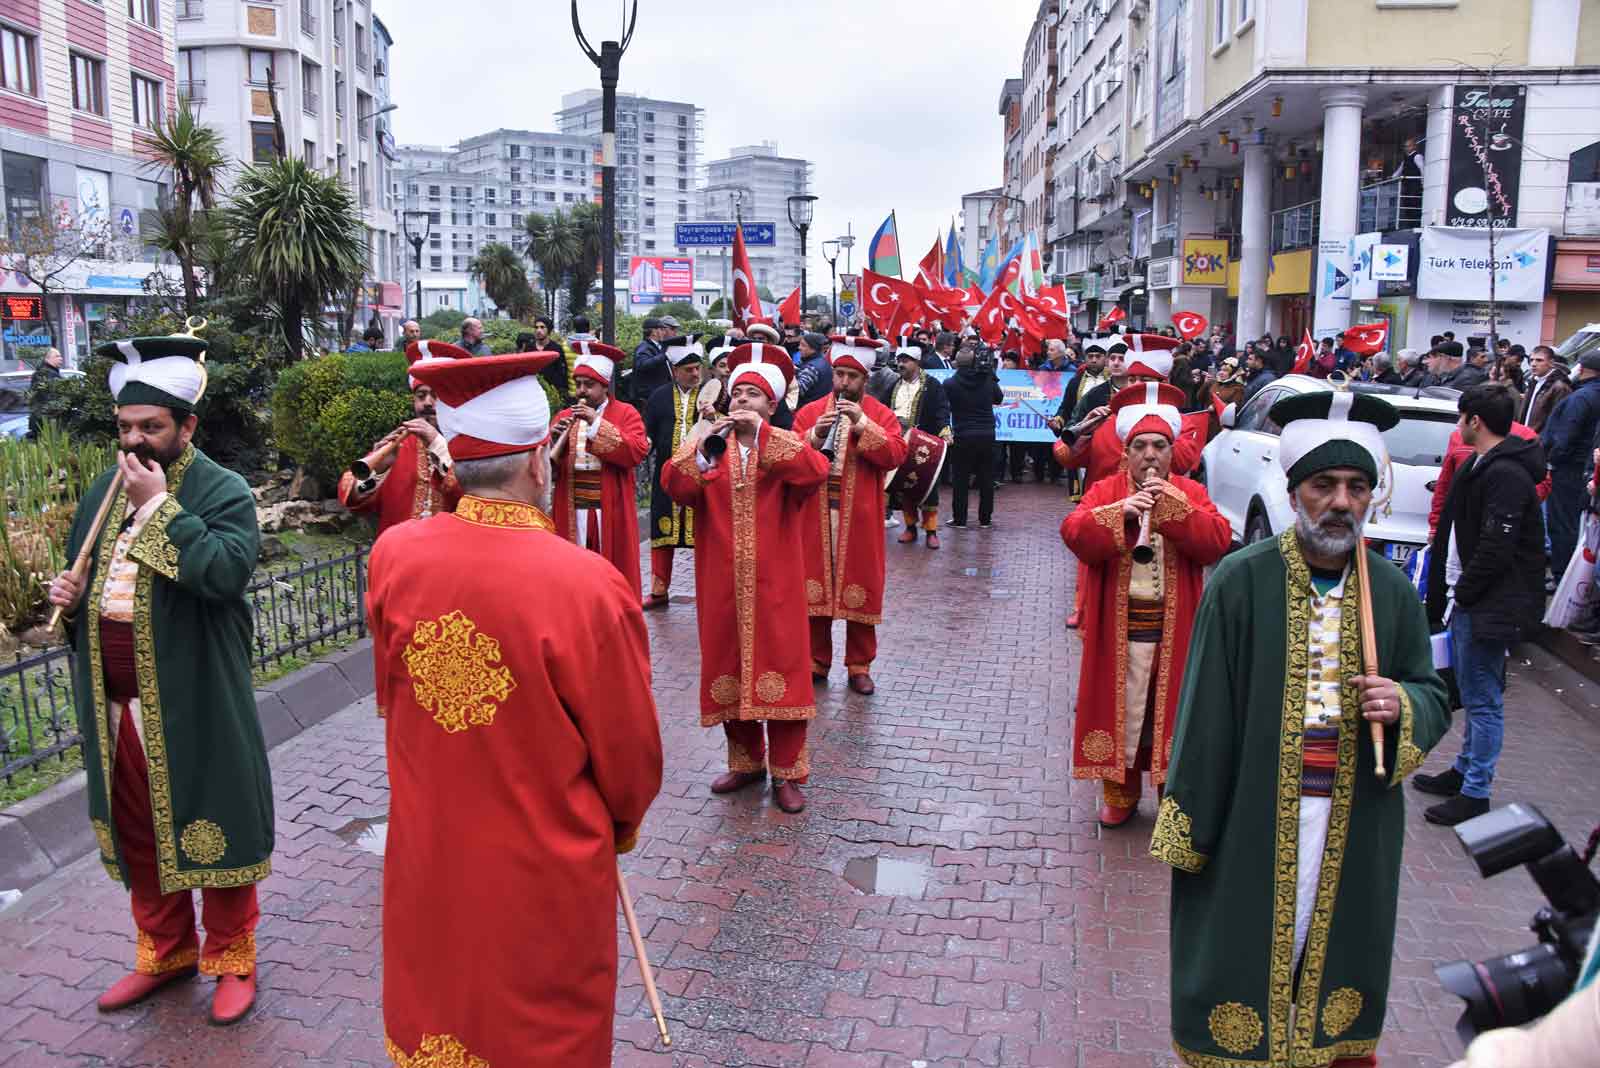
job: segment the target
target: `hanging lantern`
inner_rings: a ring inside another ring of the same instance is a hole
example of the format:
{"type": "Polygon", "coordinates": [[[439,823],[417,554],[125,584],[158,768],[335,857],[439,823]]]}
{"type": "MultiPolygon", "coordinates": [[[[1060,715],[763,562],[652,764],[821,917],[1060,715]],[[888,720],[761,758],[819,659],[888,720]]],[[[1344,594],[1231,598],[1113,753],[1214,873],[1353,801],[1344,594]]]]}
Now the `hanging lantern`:
{"type": "Polygon", "coordinates": [[[1230,142],[1231,154],[1235,156],[1239,155],[1240,143],[1241,142],[1236,139],[1231,141],[1230,142]]]}
{"type": "Polygon", "coordinates": [[[1242,176],[1235,176],[1232,180],[1233,189],[1238,190],[1242,189],[1242,176]]]}
{"type": "Polygon", "coordinates": [[[1175,187],[1180,185],[1181,173],[1176,172],[1171,175],[1170,180],[1171,185],[1175,187]]]}
{"type": "Polygon", "coordinates": [[[1296,174],[1296,169],[1292,164],[1284,167],[1284,178],[1287,180],[1292,180],[1296,174]]]}
{"type": "Polygon", "coordinates": [[[1313,171],[1312,162],[1308,159],[1303,159],[1299,165],[1301,175],[1310,176],[1313,171]]]}
{"type": "Polygon", "coordinates": [[[1228,145],[1230,139],[1227,129],[1219,130],[1219,145],[1224,146],[1228,145]]]}
{"type": "Polygon", "coordinates": [[[1273,118],[1278,118],[1282,116],[1284,99],[1280,96],[1273,99],[1271,107],[1271,114],[1273,118]]]}

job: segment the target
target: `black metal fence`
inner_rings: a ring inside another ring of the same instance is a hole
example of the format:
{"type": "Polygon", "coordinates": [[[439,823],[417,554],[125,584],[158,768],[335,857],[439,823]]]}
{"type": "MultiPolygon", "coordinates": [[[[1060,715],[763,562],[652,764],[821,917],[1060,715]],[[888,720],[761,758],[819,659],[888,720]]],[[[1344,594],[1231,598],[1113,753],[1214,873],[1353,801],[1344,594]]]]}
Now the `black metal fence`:
{"type": "MultiPolygon", "coordinates": [[[[366,546],[349,553],[261,573],[247,590],[254,622],[253,663],[259,671],[285,665],[285,661],[312,658],[334,645],[365,636],[366,546]]],[[[53,761],[66,761],[82,741],[75,714],[71,651],[64,646],[15,657],[11,663],[0,665],[0,779],[8,783],[20,772],[53,761]]]]}

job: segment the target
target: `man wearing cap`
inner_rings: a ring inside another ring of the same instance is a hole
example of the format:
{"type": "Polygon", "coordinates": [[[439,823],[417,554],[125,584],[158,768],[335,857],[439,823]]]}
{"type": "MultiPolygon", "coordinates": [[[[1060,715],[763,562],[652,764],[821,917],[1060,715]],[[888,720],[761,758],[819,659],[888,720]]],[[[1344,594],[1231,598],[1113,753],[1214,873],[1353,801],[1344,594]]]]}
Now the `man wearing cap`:
{"type": "Polygon", "coordinates": [[[1227,551],[1232,533],[1200,484],[1172,473],[1172,449],[1180,433],[1182,390],[1169,384],[1130,385],[1113,397],[1111,425],[1126,447],[1123,469],[1100,480],[1061,524],[1062,540],[1087,570],[1083,647],[1071,758],[1073,778],[1101,780],[1103,800],[1099,820],[1106,827],[1122,826],[1135,814],[1141,794],[1141,776],[1146,770],[1159,792],[1168,775],[1168,744],[1172,736],[1190,634],[1203,587],[1204,571],[1227,551]]]}
{"type": "MultiPolygon", "coordinates": [[[[898,375],[889,393],[888,406],[904,431],[914,427],[949,443],[953,440],[949,404],[941,382],[922,371],[920,350],[915,347],[904,347],[897,353],[898,375]]],[[[907,509],[903,511],[904,530],[897,539],[900,544],[914,544],[917,539],[917,519],[919,511],[927,549],[940,548],[938,533],[939,491],[936,480],[918,509],[907,509]]]]}
{"type": "Polygon", "coordinates": [[[617,968],[617,854],[631,849],[661,780],[662,754],[646,636],[637,593],[610,563],[556,535],[551,518],[550,411],[538,372],[555,354],[522,353],[420,364],[415,373],[437,393],[439,416],[465,494],[454,514],[398,527],[375,544],[370,563],[369,613],[379,714],[384,716],[391,793],[383,889],[383,1013],[387,1055],[399,1065],[608,1064],[611,1056],[617,968]],[[551,937],[559,938],[560,952],[540,950],[551,937]]]}
{"type": "Polygon", "coordinates": [[[1360,541],[1380,474],[1390,467],[1381,432],[1399,422],[1395,409],[1378,396],[1332,391],[1291,396],[1275,403],[1269,417],[1282,428],[1278,450],[1297,520],[1291,530],[1225,558],[1206,587],[1192,634],[1164,798],[1151,843],[1151,854],[1174,868],[1170,933],[1172,1029],[1176,1052],[1189,1065],[1373,1065],[1387,1005],[1405,820],[1402,780],[1416,770],[1450,723],[1445,687],[1435,673],[1425,612],[1406,577],[1360,541]],[[1366,550],[1378,672],[1364,672],[1361,587],[1352,555],[1366,550]],[[1378,777],[1370,726],[1382,726],[1385,773],[1378,777]]]}
{"type": "Polygon", "coordinates": [[[257,883],[269,874],[274,832],[270,771],[251,684],[252,611],[246,595],[261,543],[253,498],[245,481],[192,446],[196,408],[206,385],[203,339],[185,336],[124,339],[96,350],[114,361],[109,378],[120,442],[115,469],[96,480],[79,504],[66,547],[68,560],[92,543],[91,568],[83,580],[63,571],[51,584],[48,600],[66,613],[86,776],[89,813],[105,870],[129,888],[136,931],[135,971],[112,985],[97,1001],[101,1012],[126,1008],[171,982],[202,974],[217,977],[211,1020],[222,1025],[241,1019],[255,1000],[257,883]],[[201,889],[204,943],[197,936],[191,890],[201,889]],[[97,534],[89,529],[106,494],[115,494],[97,534]]]}
{"type": "Polygon", "coordinates": [[[580,341],[573,343],[578,357],[573,376],[576,403],[555,416],[553,462],[555,472],[553,517],[558,535],[609,559],[634,590],[640,588],[638,520],[635,493],[635,468],[649,455],[650,445],[641,417],[629,404],[613,403],[608,393],[617,362],[625,358],[622,350],[598,342],[580,341]]]}
{"type": "Polygon", "coordinates": [[[805,577],[795,563],[802,550],[806,506],[827,478],[827,460],[795,434],[772,426],[769,418],[795,372],[787,351],[769,342],[739,345],[731,355],[730,412],[715,422],[710,433],[682,443],[662,472],[661,482],[674,499],[693,509],[699,525],[696,541],[696,600],[701,653],[701,726],[724,726],[728,770],[711,783],[712,793],[727,794],[771,777],[775,804],[788,813],[805,807],[800,785],[808,781],[807,721],[815,717],[815,699],[808,670],[805,577]]]}
{"type": "MultiPolygon", "coordinates": [[[[453,510],[461,492],[453,477],[447,444],[438,431],[435,398],[430,386],[409,377],[414,415],[387,438],[373,445],[374,452],[398,437],[398,445],[372,465],[373,477],[365,483],[348,470],[342,474],[337,489],[338,500],[351,512],[376,514],[379,535],[398,523],[453,510]]],[[[469,354],[459,347],[440,341],[416,340],[406,348],[407,363],[414,366],[418,360],[464,358],[469,354]]]]}
{"type": "Polygon", "coordinates": [[[802,335],[795,361],[798,368],[796,379],[799,386],[798,404],[801,408],[828,395],[831,387],[832,373],[828,357],[828,338],[819,334],[808,332],[802,335]]]}
{"type": "Polygon", "coordinates": [[[851,690],[867,696],[876,690],[869,670],[876,653],[876,625],[881,621],[885,567],[883,520],[885,510],[884,475],[906,461],[907,447],[893,412],[865,394],[867,375],[883,342],[868,338],[834,335],[829,353],[834,393],[801,408],[796,417],[794,431],[830,458],[827,494],[816,494],[808,504],[804,531],[806,586],[814,677],[823,682],[832,664],[832,622],[838,618],[846,621],[845,661],[851,690]]]}
{"type": "Polygon", "coordinates": [[[645,407],[659,388],[669,382],[671,374],[663,341],[677,333],[657,318],[648,317],[642,323],[642,339],[634,351],[632,368],[628,376],[629,396],[636,406],[645,407]]]}
{"type": "Polygon", "coordinates": [[[704,351],[700,341],[688,335],[669,338],[663,350],[671,369],[672,380],[658,387],[648,398],[643,415],[653,454],[650,516],[651,530],[651,590],[643,605],[646,609],[665,608],[668,602],[675,550],[694,548],[694,511],[675,502],[661,485],[660,473],[699,420],[698,397],[704,351]]]}

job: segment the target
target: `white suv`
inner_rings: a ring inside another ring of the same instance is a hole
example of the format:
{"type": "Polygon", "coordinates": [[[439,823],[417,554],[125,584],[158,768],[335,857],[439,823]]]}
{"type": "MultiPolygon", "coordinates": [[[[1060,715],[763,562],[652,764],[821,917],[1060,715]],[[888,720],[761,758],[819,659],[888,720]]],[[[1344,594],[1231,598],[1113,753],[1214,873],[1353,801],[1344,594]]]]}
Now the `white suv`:
{"type": "MultiPolygon", "coordinates": [[[[1267,384],[1236,413],[1230,406],[1221,419],[1225,429],[1203,449],[1204,479],[1211,499],[1230,524],[1236,541],[1246,544],[1272,537],[1293,525],[1294,517],[1278,455],[1280,428],[1268,417],[1271,406],[1285,396],[1331,390],[1330,383],[1304,375],[1290,375],[1267,384]]],[[[1411,389],[1355,384],[1351,389],[1380,394],[1400,411],[1400,423],[1383,434],[1393,462],[1393,498],[1369,520],[1366,530],[1371,545],[1401,566],[1428,540],[1428,518],[1433,490],[1457,417],[1456,391],[1411,389]]]]}

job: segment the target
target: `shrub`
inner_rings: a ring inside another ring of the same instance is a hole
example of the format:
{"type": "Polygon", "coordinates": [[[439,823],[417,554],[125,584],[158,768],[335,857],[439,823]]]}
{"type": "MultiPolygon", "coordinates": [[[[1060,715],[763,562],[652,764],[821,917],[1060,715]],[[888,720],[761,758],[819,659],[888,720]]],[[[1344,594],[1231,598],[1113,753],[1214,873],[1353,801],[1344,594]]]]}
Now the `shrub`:
{"type": "Polygon", "coordinates": [[[450,308],[441,308],[418,321],[424,337],[448,339],[458,336],[461,322],[468,317],[464,312],[450,308]]]}
{"type": "Polygon", "coordinates": [[[291,365],[280,375],[272,399],[273,432],[279,448],[295,462],[302,465],[326,487],[332,487],[350,462],[412,414],[403,355],[396,353],[346,353],[327,356],[291,365]]]}

